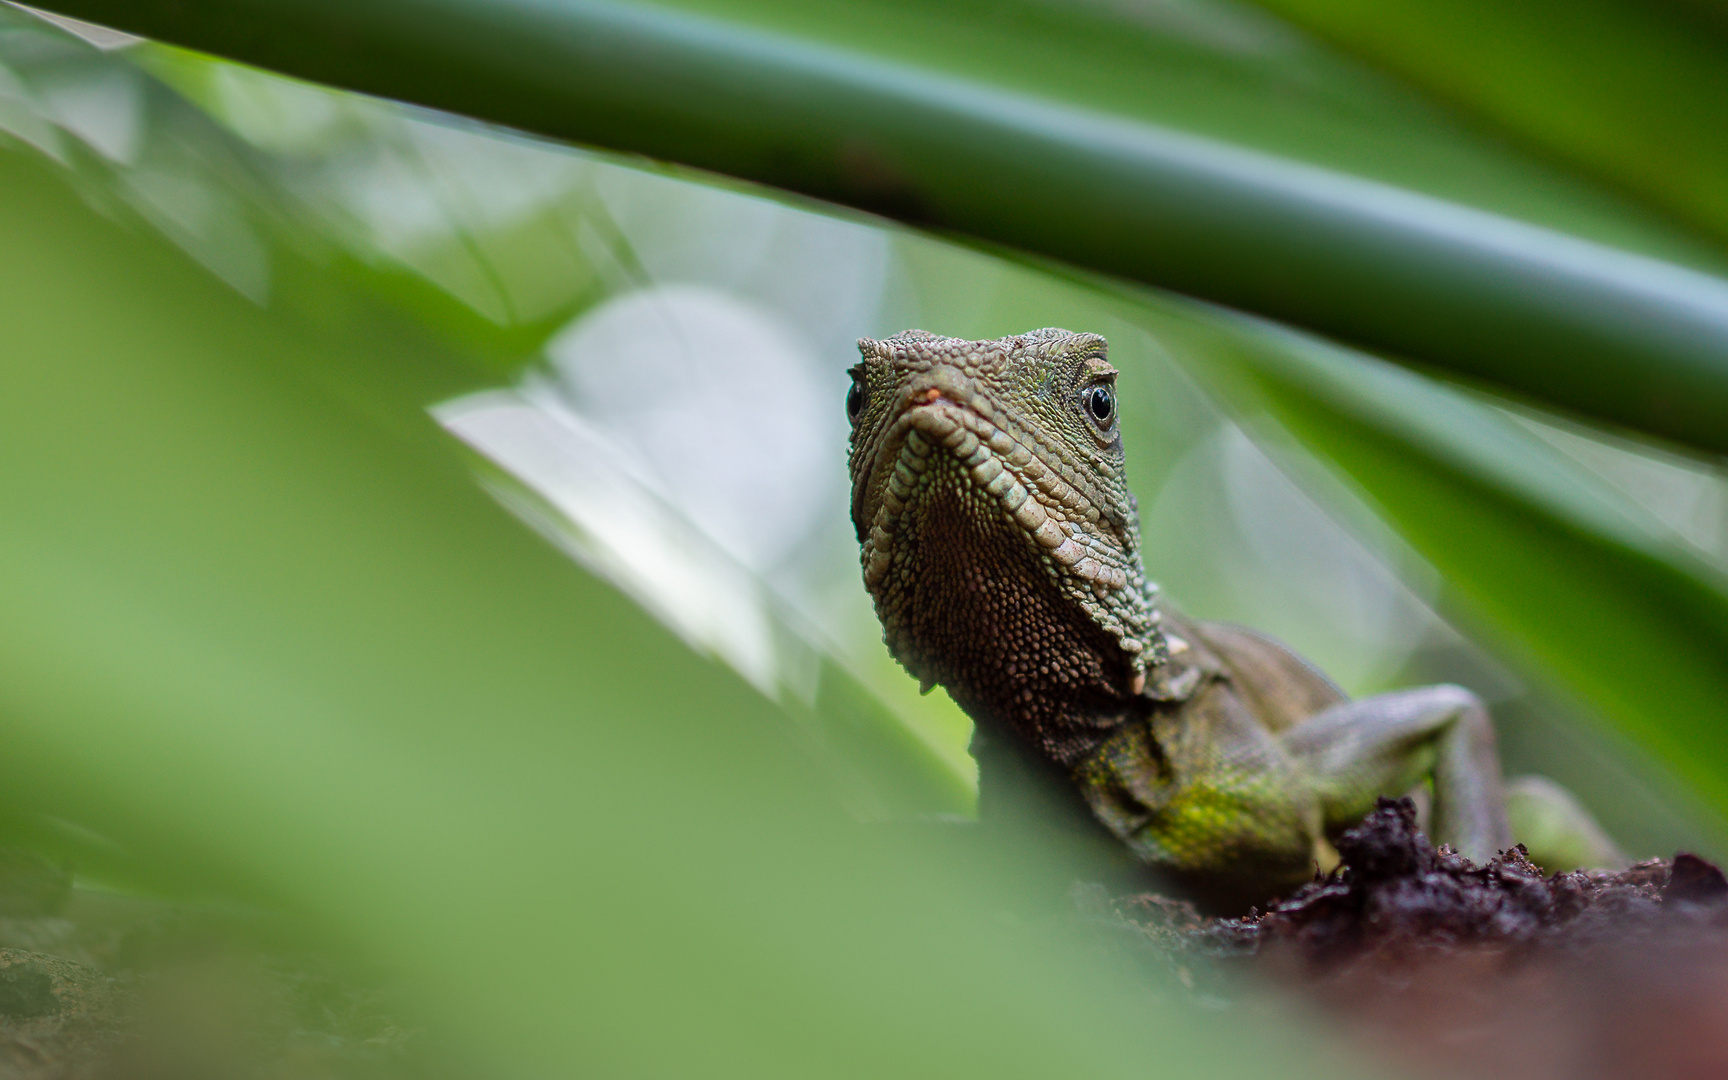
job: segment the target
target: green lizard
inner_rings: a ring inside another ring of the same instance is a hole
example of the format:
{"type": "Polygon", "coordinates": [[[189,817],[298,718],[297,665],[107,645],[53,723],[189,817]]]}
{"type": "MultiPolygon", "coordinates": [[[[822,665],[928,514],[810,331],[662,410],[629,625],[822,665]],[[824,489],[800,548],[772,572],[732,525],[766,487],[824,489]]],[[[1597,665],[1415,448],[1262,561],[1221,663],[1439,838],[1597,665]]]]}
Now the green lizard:
{"type": "MultiPolygon", "coordinates": [[[[1136,503],[1125,482],[1113,370],[1098,335],[1046,329],[993,341],[964,341],[911,329],[881,342],[863,338],[846,406],[851,422],[852,516],[862,548],[863,575],[894,657],[928,689],[940,683],[975,721],[981,820],[1063,818],[1102,825],[1137,858],[1216,906],[1239,907],[1286,891],[1337,862],[1327,838],[1360,819],[1380,796],[1431,785],[1431,836],[1478,862],[1513,844],[1491,719],[1478,697],[1457,685],[1422,687],[1352,701],[1311,664],[1269,638],[1234,625],[1193,621],[1159,607],[1142,565],[1136,503]]],[[[1519,794],[1574,858],[1608,864],[1621,858],[1587,814],[1550,782],[1532,781],[1519,794]]]]}

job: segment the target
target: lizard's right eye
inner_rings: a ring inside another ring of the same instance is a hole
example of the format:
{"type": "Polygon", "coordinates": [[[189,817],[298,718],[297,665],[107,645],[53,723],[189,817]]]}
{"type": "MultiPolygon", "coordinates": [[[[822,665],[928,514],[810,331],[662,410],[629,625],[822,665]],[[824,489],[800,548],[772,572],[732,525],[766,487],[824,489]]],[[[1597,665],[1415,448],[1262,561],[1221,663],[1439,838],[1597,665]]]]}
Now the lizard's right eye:
{"type": "Polygon", "coordinates": [[[1084,393],[1084,400],[1087,408],[1095,421],[1102,427],[1107,427],[1113,418],[1115,410],[1114,396],[1109,386],[1100,384],[1091,387],[1084,393]]]}
{"type": "Polygon", "coordinates": [[[856,378],[848,391],[846,399],[846,410],[848,418],[851,422],[856,422],[868,401],[868,392],[862,380],[856,378]]]}

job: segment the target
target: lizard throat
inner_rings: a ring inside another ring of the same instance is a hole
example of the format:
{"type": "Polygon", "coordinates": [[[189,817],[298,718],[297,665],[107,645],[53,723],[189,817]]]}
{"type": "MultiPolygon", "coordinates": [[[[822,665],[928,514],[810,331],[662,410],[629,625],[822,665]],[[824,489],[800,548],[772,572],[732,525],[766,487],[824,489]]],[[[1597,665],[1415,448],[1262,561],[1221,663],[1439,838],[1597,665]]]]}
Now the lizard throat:
{"type": "Polygon", "coordinates": [[[862,550],[863,571],[892,653],[925,685],[944,684],[977,720],[979,710],[1023,732],[1037,731],[1046,753],[1061,759],[1092,739],[1074,729],[1079,715],[1106,716],[1136,695],[1148,667],[1162,662],[1166,650],[1139,558],[1131,518],[1121,541],[1111,542],[1100,510],[1053,466],[1000,425],[939,394],[925,393],[884,429],[863,488],[876,492],[862,550]],[[1056,700],[1088,705],[1034,721],[1029,714],[1056,700]]]}
{"type": "Polygon", "coordinates": [[[967,713],[987,729],[1007,732],[1064,765],[1081,759],[1132,707],[1136,654],[1128,650],[1086,610],[1072,600],[1048,557],[991,495],[966,480],[966,468],[950,455],[932,455],[898,516],[886,566],[871,589],[891,653],[926,685],[943,684],[967,713]]]}

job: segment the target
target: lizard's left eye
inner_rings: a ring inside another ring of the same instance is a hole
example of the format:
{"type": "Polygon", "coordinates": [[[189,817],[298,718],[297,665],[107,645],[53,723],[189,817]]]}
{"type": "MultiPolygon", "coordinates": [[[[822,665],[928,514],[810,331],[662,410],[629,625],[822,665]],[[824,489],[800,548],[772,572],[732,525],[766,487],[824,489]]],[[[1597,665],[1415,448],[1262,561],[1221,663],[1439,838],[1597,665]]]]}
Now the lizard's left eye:
{"type": "Polygon", "coordinates": [[[847,394],[845,407],[849,421],[856,422],[868,401],[868,392],[862,380],[855,379],[847,394]]]}
{"type": "Polygon", "coordinates": [[[1085,391],[1084,396],[1085,406],[1092,417],[1099,425],[1108,426],[1115,414],[1114,395],[1110,387],[1103,385],[1094,385],[1085,391]]]}

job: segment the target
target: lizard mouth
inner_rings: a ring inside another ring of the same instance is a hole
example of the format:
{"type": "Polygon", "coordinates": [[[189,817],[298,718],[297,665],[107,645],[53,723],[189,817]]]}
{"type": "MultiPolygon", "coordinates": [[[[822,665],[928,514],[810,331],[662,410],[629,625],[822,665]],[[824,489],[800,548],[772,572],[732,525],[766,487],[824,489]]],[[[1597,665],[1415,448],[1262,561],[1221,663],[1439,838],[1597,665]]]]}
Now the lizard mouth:
{"type": "Polygon", "coordinates": [[[970,389],[970,380],[954,371],[939,369],[927,373],[902,391],[897,412],[885,424],[863,493],[875,492],[875,505],[864,540],[864,581],[873,591],[891,566],[893,539],[904,512],[919,499],[934,455],[947,454],[957,463],[974,490],[990,498],[1049,559],[1101,592],[1126,587],[1129,578],[1121,554],[1092,537],[1100,519],[1099,510],[1032,447],[1052,452],[1052,448],[1032,443],[1014,420],[970,389]]]}

